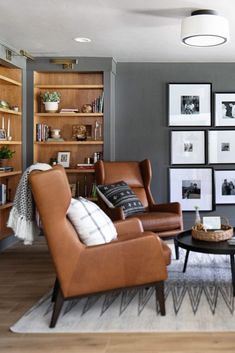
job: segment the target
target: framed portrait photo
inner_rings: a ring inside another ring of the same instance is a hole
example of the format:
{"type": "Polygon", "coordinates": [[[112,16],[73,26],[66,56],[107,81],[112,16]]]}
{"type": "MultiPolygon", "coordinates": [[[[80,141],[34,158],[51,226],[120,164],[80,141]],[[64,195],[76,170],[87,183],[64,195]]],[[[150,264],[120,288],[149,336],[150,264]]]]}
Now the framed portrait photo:
{"type": "Polygon", "coordinates": [[[0,131],[0,140],[7,140],[7,133],[5,129],[1,128],[0,131]]]}
{"type": "Polygon", "coordinates": [[[60,164],[65,168],[69,168],[70,164],[70,152],[66,151],[62,152],[58,152],[57,156],[57,160],[58,164],[60,164]]]}
{"type": "Polygon", "coordinates": [[[180,202],[182,207],[182,211],[195,211],[195,206],[199,207],[200,211],[213,211],[213,199],[212,168],[170,168],[169,171],[170,193],[170,202],[180,202]]]}
{"type": "Polygon", "coordinates": [[[214,174],[215,176],[215,200],[216,204],[235,204],[235,170],[215,170],[214,174]]]}
{"type": "Polygon", "coordinates": [[[235,93],[216,93],[214,94],[215,108],[215,126],[235,126],[235,93]]]}
{"type": "Polygon", "coordinates": [[[201,130],[189,130],[179,131],[171,130],[171,165],[184,164],[205,164],[205,131],[201,130]]]}
{"type": "Polygon", "coordinates": [[[235,163],[235,130],[209,130],[208,133],[208,160],[209,164],[226,164],[235,163]]]}
{"type": "Polygon", "coordinates": [[[211,83],[169,83],[168,86],[168,98],[169,126],[211,126],[211,83]]]}

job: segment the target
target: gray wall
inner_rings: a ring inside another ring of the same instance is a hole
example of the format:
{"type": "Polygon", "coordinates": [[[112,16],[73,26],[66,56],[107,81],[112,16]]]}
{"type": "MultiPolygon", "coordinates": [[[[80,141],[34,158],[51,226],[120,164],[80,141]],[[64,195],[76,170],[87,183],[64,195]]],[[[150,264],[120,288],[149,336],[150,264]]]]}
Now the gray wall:
{"type": "MultiPolygon", "coordinates": [[[[116,88],[116,113],[115,136],[115,160],[140,160],[147,158],[151,159],[153,172],[152,191],[155,198],[159,203],[168,201],[168,168],[170,165],[170,132],[171,128],[167,127],[167,82],[192,83],[212,82],[212,92],[235,92],[235,64],[227,63],[181,63],[117,63],[116,88]]],[[[229,219],[231,224],[235,227],[235,205],[217,206],[215,212],[206,213],[210,215],[216,214],[221,215],[226,215],[229,219]]],[[[184,212],[185,227],[191,227],[194,217],[194,212],[184,212]]],[[[234,169],[235,165],[225,166],[216,165],[216,169],[234,169]]]]}

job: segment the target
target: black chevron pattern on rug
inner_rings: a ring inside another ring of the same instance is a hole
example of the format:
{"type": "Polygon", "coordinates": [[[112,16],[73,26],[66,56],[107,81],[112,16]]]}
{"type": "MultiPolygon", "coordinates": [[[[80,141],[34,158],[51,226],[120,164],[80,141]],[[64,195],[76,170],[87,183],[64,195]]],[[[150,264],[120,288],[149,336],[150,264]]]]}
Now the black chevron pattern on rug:
{"type": "Polygon", "coordinates": [[[138,293],[138,289],[130,289],[132,290],[127,290],[122,293],[120,309],[120,315],[126,310],[128,306],[137,294],[138,293]]]}

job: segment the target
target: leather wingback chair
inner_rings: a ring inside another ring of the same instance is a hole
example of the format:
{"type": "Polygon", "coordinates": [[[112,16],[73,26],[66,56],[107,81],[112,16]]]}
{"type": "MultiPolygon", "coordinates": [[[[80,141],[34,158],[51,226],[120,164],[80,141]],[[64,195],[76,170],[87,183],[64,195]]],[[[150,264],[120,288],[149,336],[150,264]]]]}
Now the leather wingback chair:
{"type": "MultiPolygon", "coordinates": [[[[98,161],[95,166],[96,178],[97,185],[111,184],[116,182],[125,181],[134,192],[140,200],[145,208],[145,212],[137,213],[132,217],[137,217],[141,220],[144,230],[156,232],[161,238],[173,237],[183,230],[183,226],[182,213],[180,204],[176,202],[161,204],[155,204],[150,188],[150,186],[152,175],[150,160],[146,159],[140,162],[136,161],[111,162],[107,161],[98,161]]],[[[117,208],[109,208],[106,204],[98,195],[99,206],[109,215],[112,220],[125,219],[124,213],[121,207],[117,208]]]]}
{"type": "Polygon", "coordinates": [[[164,281],[167,277],[167,266],[170,262],[171,250],[158,236],[151,232],[144,232],[140,221],[134,218],[125,222],[121,221],[115,223],[118,234],[118,238],[110,243],[93,246],[86,246],[80,240],[78,235],[66,214],[71,201],[71,193],[66,174],[62,166],[57,166],[47,171],[36,171],[30,174],[29,178],[36,206],[39,212],[51,256],[55,267],[56,279],[52,299],[55,302],[50,327],[55,327],[64,300],[76,297],[89,295],[117,289],[140,286],[155,286],[157,298],[159,301],[161,314],[165,316],[164,289],[164,281]]]}

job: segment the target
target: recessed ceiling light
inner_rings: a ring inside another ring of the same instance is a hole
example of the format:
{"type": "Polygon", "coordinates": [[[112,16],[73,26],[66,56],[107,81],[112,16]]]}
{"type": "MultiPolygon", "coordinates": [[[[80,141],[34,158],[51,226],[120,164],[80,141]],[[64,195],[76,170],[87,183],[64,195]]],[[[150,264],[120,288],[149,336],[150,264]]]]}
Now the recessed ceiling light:
{"type": "Polygon", "coordinates": [[[91,42],[91,39],[90,38],[82,37],[77,37],[73,39],[77,42],[86,43],[91,42]]]}

